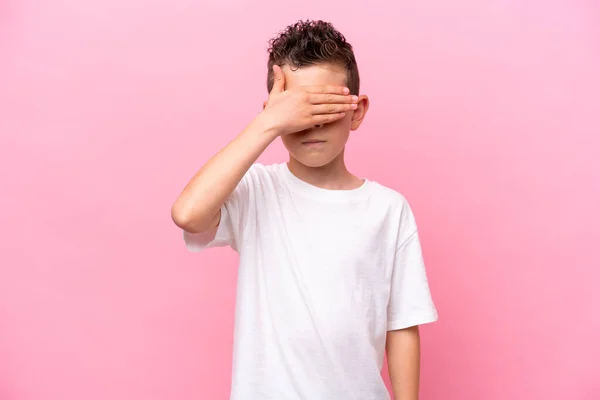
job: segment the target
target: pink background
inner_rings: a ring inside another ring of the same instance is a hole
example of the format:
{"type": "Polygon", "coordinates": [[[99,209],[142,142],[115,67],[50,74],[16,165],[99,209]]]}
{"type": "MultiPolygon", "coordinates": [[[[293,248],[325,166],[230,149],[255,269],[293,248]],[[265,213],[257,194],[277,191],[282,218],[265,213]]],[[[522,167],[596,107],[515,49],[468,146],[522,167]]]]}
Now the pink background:
{"type": "MultiPolygon", "coordinates": [[[[401,191],[410,199],[420,224],[432,288],[441,320],[423,329],[422,400],[600,399],[600,294],[599,219],[600,185],[600,8],[595,1],[370,1],[304,1],[298,2],[123,0],[6,1],[0,2],[0,248],[0,400],[91,400],[226,399],[229,393],[236,255],[226,248],[195,255],[184,251],[181,234],[170,221],[170,205],[191,175],[258,112],[265,98],[266,42],[274,33],[300,18],[330,19],[355,46],[365,93],[371,96],[371,110],[362,128],[352,135],[347,157],[351,170],[401,191]]],[[[284,148],[278,142],[260,158],[264,163],[284,161],[284,148]]]]}

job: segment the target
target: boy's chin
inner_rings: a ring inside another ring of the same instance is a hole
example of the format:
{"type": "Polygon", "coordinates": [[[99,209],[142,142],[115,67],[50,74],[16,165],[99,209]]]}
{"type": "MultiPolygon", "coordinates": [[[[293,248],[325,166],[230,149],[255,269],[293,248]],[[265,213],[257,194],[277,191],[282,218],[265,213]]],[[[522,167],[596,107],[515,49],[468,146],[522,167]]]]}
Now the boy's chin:
{"type": "Polygon", "coordinates": [[[328,165],[336,159],[336,155],[316,154],[291,154],[291,157],[295,159],[299,163],[307,167],[312,168],[319,168],[328,165]]]}
{"type": "Polygon", "coordinates": [[[319,168],[329,164],[329,162],[323,161],[312,160],[308,161],[302,160],[298,160],[300,164],[310,168],[319,168]]]}

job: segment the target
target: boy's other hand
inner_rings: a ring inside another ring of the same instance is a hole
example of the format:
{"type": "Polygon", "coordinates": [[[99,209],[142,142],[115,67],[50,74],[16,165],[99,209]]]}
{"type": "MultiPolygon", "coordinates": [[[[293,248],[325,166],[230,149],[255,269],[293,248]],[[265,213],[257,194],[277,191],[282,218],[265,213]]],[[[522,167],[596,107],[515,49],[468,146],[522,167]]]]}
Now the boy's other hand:
{"type": "Polygon", "coordinates": [[[314,126],[334,122],[344,117],[346,112],[356,109],[358,98],[349,94],[349,89],[342,86],[307,86],[285,91],[285,79],[282,69],[277,65],[273,65],[274,83],[263,113],[278,134],[283,135],[297,132],[308,129],[314,126]]]}

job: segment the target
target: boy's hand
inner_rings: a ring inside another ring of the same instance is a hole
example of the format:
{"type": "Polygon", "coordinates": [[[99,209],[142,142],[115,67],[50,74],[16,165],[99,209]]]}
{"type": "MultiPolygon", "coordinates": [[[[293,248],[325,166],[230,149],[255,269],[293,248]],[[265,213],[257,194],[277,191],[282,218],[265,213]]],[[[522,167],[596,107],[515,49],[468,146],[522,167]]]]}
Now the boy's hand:
{"type": "Polygon", "coordinates": [[[270,122],[278,135],[283,135],[298,132],[322,124],[333,122],[344,117],[346,111],[357,109],[357,97],[349,95],[349,89],[339,86],[306,86],[291,90],[284,91],[285,81],[283,71],[276,64],[273,68],[274,76],[274,83],[266,106],[263,112],[270,122]]]}

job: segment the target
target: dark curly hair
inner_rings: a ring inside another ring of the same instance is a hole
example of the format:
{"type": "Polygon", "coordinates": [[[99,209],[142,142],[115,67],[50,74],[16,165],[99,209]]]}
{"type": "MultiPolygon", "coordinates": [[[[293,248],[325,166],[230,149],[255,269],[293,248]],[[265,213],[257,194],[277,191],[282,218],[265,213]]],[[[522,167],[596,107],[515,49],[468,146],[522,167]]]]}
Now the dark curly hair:
{"type": "Polygon", "coordinates": [[[358,69],[352,46],[346,41],[345,37],[328,22],[307,20],[298,22],[289,26],[269,41],[269,49],[267,85],[269,93],[273,86],[273,65],[282,65],[286,64],[292,68],[299,68],[305,66],[326,63],[339,65],[345,68],[347,76],[346,85],[350,90],[351,94],[358,95],[360,83],[358,69]]]}

